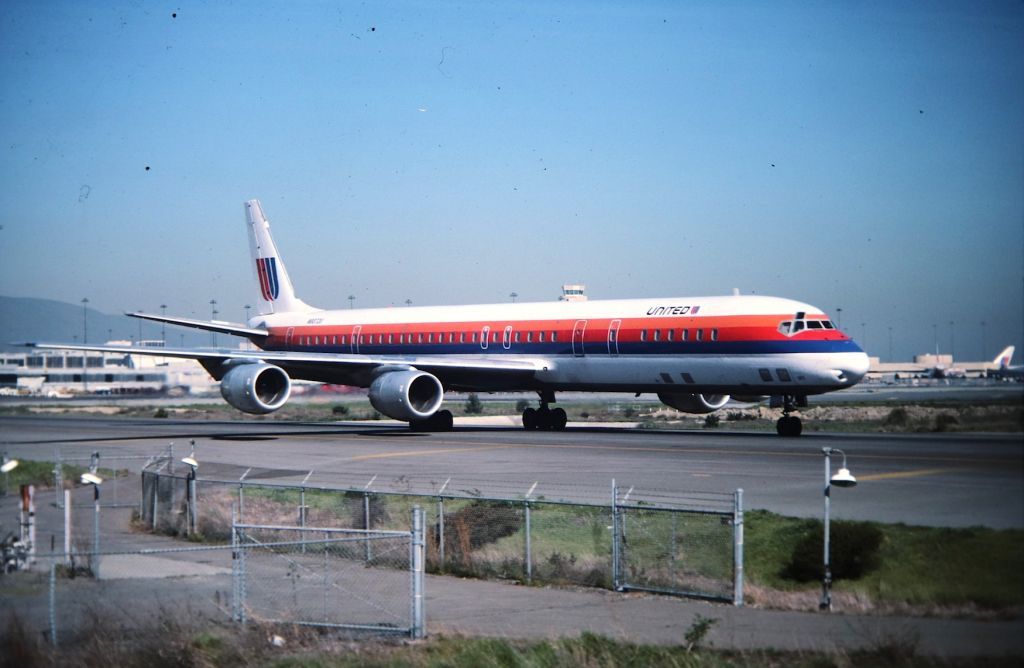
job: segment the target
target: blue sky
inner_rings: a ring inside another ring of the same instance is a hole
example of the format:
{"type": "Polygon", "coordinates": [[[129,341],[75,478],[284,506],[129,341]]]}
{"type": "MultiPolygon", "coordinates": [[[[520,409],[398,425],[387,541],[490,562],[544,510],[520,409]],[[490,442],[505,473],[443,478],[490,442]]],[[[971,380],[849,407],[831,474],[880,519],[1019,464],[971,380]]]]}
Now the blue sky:
{"type": "Polygon", "coordinates": [[[1024,10],[1019,2],[977,3],[617,3],[585,2],[192,3],[8,2],[0,19],[0,249],[0,294],[80,301],[107,312],[140,309],[204,317],[216,298],[223,318],[239,319],[256,294],[244,233],[243,200],[260,197],[301,298],[322,307],[374,306],[463,303],[554,299],[563,282],[584,281],[592,298],[724,294],[732,289],[801,299],[842,317],[842,325],[874,354],[889,358],[888,328],[897,359],[939,347],[963,359],[990,357],[1011,342],[1024,354],[1024,10]]]}

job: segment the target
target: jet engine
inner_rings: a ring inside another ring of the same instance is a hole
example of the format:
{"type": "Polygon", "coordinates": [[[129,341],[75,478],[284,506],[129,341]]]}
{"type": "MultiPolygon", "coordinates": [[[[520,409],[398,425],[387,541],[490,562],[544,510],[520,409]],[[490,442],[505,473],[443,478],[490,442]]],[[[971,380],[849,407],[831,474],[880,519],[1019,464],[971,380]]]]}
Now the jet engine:
{"type": "Polygon", "coordinates": [[[433,415],[441,405],[444,391],[441,383],[434,375],[414,369],[386,371],[373,381],[369,389],[369,400],[374,408],[385,415],[394,419],[410,422],[424,420],[433,415]]]}
{"type": "Polygon", "coordinates": [[[713,412],[723,407],[729,401],[730,395],[679,394],[659,393],[658,396],[662,403],[683,412],[694,414],[705,414],[713,412]]]}
{"type": "Polygon", "coordinates": [[[290,397],[290,379],[286,372],[279,367],[261,362],[240,364],[230,369],[221,380],[220,388],[223,398],[232,406],[244,412],[255,414],[266,414],[281,408],[290,397]]]}

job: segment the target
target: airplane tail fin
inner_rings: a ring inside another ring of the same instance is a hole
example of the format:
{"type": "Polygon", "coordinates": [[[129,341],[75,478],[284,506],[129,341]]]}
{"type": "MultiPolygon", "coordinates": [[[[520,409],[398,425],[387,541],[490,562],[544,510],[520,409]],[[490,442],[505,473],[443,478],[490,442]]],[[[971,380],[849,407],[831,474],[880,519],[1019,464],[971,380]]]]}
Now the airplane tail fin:
{"type": "Polygon", "coordinates": [[[1006,347],[1002,352],[1001,351],[992,362],[1000,367],[1009,367],[1015,350],[1015,347],[1011,345],[1006,347]]]}
{"type": "Polygon", "coordinates": [[[317,310],[296,297],[293,286],[279,252],[271,235],[269,223],[265,217],[259,200],[253,199],[245,203],[246,217],[249,230],[249,244],[259,289],[260,302],[258,312],[262,315],[294,311],[312,311],[317,310]]]}

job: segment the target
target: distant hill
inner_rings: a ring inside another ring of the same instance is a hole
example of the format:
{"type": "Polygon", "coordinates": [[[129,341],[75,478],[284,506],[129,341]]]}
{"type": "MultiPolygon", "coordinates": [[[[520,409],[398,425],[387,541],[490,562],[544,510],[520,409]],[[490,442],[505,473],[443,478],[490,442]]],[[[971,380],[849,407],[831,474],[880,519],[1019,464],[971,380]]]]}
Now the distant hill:
{"type": "MultiPolygon", "coordinates": [[[[43,299],[0,296],[0,351],[23,351],[27,349],[11,344],[28,341],[73,343],[83,341],[83,307],[79,305],[43,299]]],[[[109,340],[133,340],[139,337],[139,320],[122,315],[111,315],[87,308],[86,317],[89,344],[104,343],[109,340]]],[[[211,342],[210,334],[168,325],[166,329],[167,346],[209,346],[211,342]]],[[[144,321],[142,325],[142,339],[160,339],[160,324],[144,321]]],[[[218,335],[218,345],[225,345],[232,337],[218,335]]]]}

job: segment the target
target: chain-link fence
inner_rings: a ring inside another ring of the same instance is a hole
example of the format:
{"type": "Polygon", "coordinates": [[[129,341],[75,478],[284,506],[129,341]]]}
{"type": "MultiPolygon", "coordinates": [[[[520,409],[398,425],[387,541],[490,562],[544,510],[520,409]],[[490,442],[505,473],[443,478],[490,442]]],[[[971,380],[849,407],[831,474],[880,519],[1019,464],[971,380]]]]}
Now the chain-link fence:
{"type": "Polygon", "coordinates": [[[629,497],[633,491],[616,488],[613,525],[615,550],[613,564],[615,588],[678,594],[702,598],[732,600],[738,605],[742,604],[742,547],[743,543],[742,490],[733,495],[708,493],[689,498],[688,508],[676,500],[629,497]]]}
{"type": "MultiPolygon", "coordinates": [[[[403,530],[413,505],[425,509],[427,571],[484,578],[513,579],[528,583],[574,584],[619,589],[639,589],[742,603],[742,511],[740,494],[675,495],[615,490],[604,504],[571,502],[534,496],[535,485],[518,498],[492,498],[468,484],[457,490],[447,480],[434,494],[395,490],[397,486],[409,487],[407,478],[383,491],[373,487],[381,482],[374,478],[360,488],[341,489],[299,484],[289,485],[259,480],[217,480],[162,473],[158,464],[143,472],[142,524],[173,536],[195,534],[206,540],[228,540],[234,507],[239,521],[265,525],[341,527],[373,531],[403,530]]],[[[371,559],[374,545],[365,542],[366,559],[371,559]]]]}
{"type": "Polygon", "coordinates": [[[423,512],[413,510],[410,531],[370,531],[315,527],[264,526],[235,524],[232,531],[234,540],[228,544],[106,550],[80,555],[77,561],[62,552],[35,554],[32,568],[4,575],[0,603],[15,595],[21,622],[42,633],[51,644],[79,640],[95,633],[151,633],[162,629],[229,620],[243,623],[294,624],[363,632],[402,634],[421,639],[424,634],[424,567],[423,512]]]}
{"type": "Polygon", "coordinates": [[[415,638],[423,637],[423,581],[424,549],[422,512],[413,508],[413,531],[389,531],[238,524],[233,525],[234,545],[232,615],[240,623],[254,618],[260,621],[367,631],[407,634],[415,638]]]}

